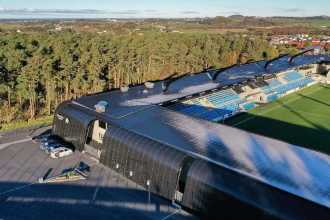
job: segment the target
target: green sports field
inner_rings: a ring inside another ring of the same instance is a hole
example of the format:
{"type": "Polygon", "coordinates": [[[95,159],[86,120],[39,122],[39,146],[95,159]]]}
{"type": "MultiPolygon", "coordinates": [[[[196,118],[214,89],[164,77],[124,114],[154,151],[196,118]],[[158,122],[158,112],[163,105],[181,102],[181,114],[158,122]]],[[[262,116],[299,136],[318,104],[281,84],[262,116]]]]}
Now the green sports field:
{"type": "Polygon", "coordinates": [[[326,85],[314,85],[314,86],[307,88],[282,98],[276,101],[254,109],[247,113],[241,114],[230,119],[224,123],[245,130],[255,133],[282,140],[294,144],[325,153],[330,155],[330,86],[326,85]]]}

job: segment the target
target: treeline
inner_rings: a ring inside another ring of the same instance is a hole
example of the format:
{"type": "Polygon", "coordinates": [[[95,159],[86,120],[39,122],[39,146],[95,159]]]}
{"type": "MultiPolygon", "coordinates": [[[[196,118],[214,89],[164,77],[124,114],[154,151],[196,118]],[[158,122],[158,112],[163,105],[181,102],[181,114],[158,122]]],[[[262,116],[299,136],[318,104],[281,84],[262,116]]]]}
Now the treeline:
{"type": "Polygon", "coordinates": [[[299,30],[301,31],[297,33],[308,33],[312,31],[316,33],[321,33],[329,31],[329,30],[321,26],[328,26],[330,22],[330,17],[325,16],[307,17],[257,17],[253,16],[231,15],[233,16],[226,17],[220,16],[213,18],[203,20],[202,23],[215,26],[219,28],[246,28],[248,29],[253,28],[268,27],[272,27],[280,29],[286,29],[288,32],[292,27],[292,31],[299,30]],[[303,29],[306,28],[307,30],[303,29]]]}
{"type": "Polygon", "coordinates": [[[268,27],[278,25],[282,25],[282,23],[280,22],[275,22],[270,18],[265,18],[249,16],[248,16],[235,15],[227,17],[219,16],[205,21],[206,24],[218,26],[216,27],[221,28],[242,28],[261,27],[268,27]]]}
{"type": "Polygon", "coordinates": [[[98,92],[126,85],[130,85],[163,78],[174,72],[182,73],[199,71],[209,66],[223,67],[239,62],[243,63],[249,60],[269,59],[276,56],[281,52],[269,45],[267,41],[260,37],[250,37],[239,35],[197,34],[161,33],[151,33],[124,35],[119,35],[83,33],[68,32],[57,33],[40,33],[24,34],[16,33],[0,35],[0,125],[16,120],[27,120],[40,116],[51,115],[58,104],[66,100],[79,97],[85,94],[98,92]]]}

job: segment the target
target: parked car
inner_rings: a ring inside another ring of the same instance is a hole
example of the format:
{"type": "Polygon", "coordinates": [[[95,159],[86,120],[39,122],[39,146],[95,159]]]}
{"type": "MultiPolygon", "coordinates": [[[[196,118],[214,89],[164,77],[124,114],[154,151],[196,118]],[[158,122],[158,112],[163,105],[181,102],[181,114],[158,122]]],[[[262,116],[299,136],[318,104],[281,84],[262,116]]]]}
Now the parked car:
{"type": "Polygon", "coordinates": [[[50,136],[45,137],[40,140],[41,143],[52,142],[58,142],[63,140],[61,139],[57,136],[50,135],[50,136]]]}
{"type": "Polygon", "coordinates": [[[40,149],[45,150],[45,148],[46,148],[50,145],[60,143],[60,144],[64,144],[63,140],[55,136],[51,136],[47,138],[42,140],[40,145],[40,149]]]}
{"type": "Polygon", "coordinates": [[[61,147],[51,150],[50,155],[50,157],[55,159],[56,158],[60,158],[68,156],[72,154],[73,152],[70,148],[64,147],[61,147]]]}
{"type": "Polygon", "coordinates": [[[48,139],[52,135],[51,132],[47,132],[49,133],[41,134],[37,136],[32,137],[32,141],[35,142],[35,143],[44,141],[48,139]]]}
{"type": "Polygon", "coordinates": [[[50,139],[52,140],[48,140],[44,142],[42,142],[42,146],[43,145],[47,146],[55,143],[61,143],[61,141],[57,140],[56,140],[50,139]]]}
{"type": "Polygon", "coordinates": [[[50,144],[46,146],[44,146],[44,150],[45,150],[47,154],[49,154],[54,150],[61,147],[64,147],[63,143],[54,143],[50,144]]]}
{"type": "Polygon", "coordinates": [[[50,141],[42,142],[40,145],[40,149],[42,150],[46,150],[49,146],[59,144],[61,143],[57,141],[52,141],[54,140],[50,141]]]}

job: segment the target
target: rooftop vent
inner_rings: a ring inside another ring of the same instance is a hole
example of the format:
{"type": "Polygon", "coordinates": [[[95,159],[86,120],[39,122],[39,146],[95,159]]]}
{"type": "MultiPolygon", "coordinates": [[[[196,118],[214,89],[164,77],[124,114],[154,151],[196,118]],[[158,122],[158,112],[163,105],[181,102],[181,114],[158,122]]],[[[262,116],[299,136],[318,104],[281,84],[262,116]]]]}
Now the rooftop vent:
{"type": "Polygon", "coordinates": [[[100,101],[94,106],[96,111],[96,112],[100,113],[104,113],[105,112],[108,105],[108,102],[104,101],[100,101]]]}
{"type": "Polygon", "coordinates": [[[153,89],[154,87],[154,83],[150,82],[146,82],[145,85],[146,88],[149,89],[153,89]]]}
{"type": "Polygon", "coordinates": [[[128,86],[122,86],[121,88],[120,86],[120,91],[124,93],[124,92],[128,92],[129,88],[128,86]]]}

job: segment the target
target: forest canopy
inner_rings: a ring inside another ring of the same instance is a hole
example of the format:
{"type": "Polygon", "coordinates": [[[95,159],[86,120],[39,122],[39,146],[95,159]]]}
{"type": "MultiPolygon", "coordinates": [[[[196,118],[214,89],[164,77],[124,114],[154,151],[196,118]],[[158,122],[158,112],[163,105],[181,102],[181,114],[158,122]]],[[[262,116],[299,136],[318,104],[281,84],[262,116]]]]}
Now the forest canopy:
{"type": "Polygon", "coordinates": [[[179,73],[196,72],[210,66],[225,67],[237,63],[243,63],[253,60],[270,59],[282,53],[287,48],[273,48],[263,36],[248,36],[240,34],[174,33],[162,33],[156,32],[136,33],[121,35],[89,33],[81,33],[70,31],[56,33],[5,33],[0,35],[0,126],[15,120],[24,120],[33,119],[37,117],[51,115],[58,104],[66,100],[79,97],[86,94],[94,93],[126,85],[140,84],[146,81],[161,79],[175,72],[179,73]]]}

